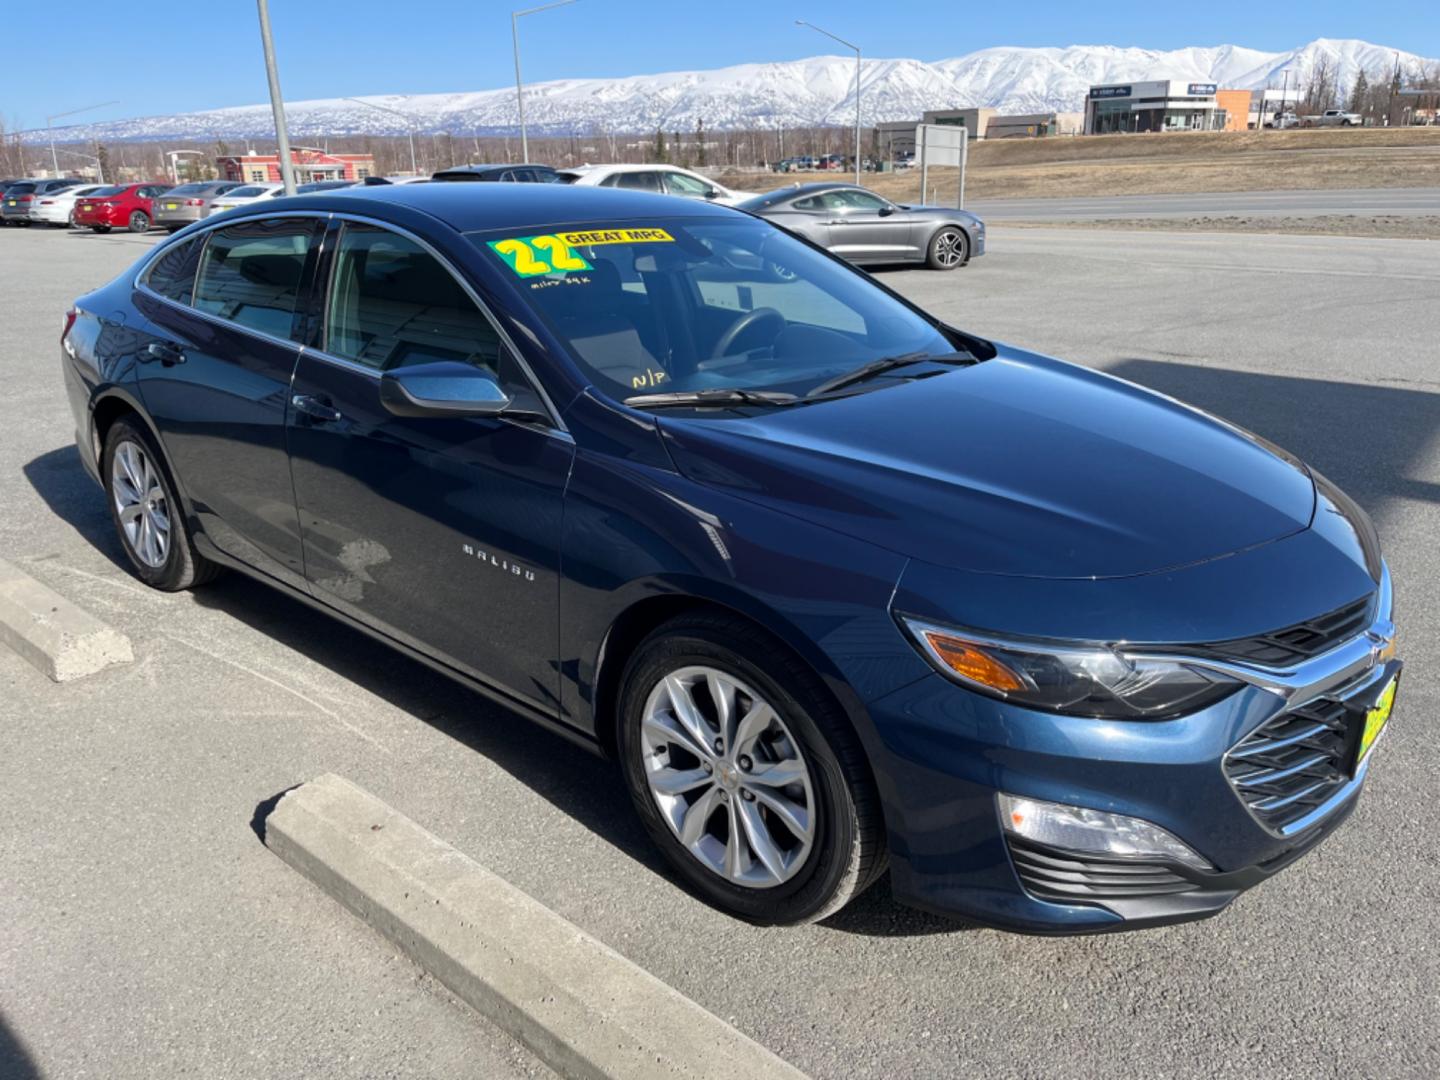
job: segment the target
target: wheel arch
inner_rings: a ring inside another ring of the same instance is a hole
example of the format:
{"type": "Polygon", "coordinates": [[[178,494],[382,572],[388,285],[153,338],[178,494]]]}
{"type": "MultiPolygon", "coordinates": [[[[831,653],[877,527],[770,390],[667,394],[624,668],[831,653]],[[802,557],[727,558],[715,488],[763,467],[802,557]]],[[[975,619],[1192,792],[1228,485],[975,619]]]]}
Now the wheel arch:
{"type": "Polygon", "coordinates": [[[132,415],[138,418],[147,430],[160,454],[161,464],[188,514],[190,510],[188,495],[170,459],[168,449],[159,431],[140,403],[122,387],[110,387],[94,400],[91,411],[91,436],[94,459],[103,486],[103,449],[109,431],[120,418],[132,415]]]}
{"type": "MultiPolygon", "coordinates": [[[[866,715],[863,702],[820,648],[781,614],[744,597],[722,596],[698,589],[689,591],[670,591],[644,596],[624,607],[609,624],[596,656],[591,694],[592,719],[597,741],[606,756],[618,760],[619,711],[617,707],[626,664],[640,643],[655,629],[677,616],[695,613],[716,613],[739,619],[754,629],[755,633],[791,655],[810,672],[862,747],[871,747],[860,720],[866,715]]],[[[866,768],[871,784],[877,783],[867,752],[866,768]]]]}

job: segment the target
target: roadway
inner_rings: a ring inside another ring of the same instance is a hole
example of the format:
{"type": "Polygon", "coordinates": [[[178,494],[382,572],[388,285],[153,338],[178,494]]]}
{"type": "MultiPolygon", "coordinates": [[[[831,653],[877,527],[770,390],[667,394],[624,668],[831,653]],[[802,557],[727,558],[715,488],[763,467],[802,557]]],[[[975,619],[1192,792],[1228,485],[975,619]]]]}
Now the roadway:
{"type": "Polygon", "coordinates": [[[1311,217],[1337,215],[1376,216],[1440,216],[1440,187],[1417,188],[1203,193],[1062,198],[1026,198],[975,200],[966,207],[990,222],[1014,221],[1023,222],[1101,220],[1151,218],[1167,219],[1198,216],[1283,217],[1311,217]]]}

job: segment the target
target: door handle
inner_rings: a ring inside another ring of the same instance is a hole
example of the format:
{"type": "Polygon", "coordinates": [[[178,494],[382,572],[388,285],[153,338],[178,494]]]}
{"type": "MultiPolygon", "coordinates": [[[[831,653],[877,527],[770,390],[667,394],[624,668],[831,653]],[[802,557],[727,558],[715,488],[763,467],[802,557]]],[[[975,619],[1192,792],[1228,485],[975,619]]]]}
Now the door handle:
{"type": "Polygon", "coordinates": [[[142,358],[144,362],[157,361],[167,367],[186,362],[186,358],[182,349],[173,343],[157,341],[148,344],[145,349],[142,358]]]}
{"type": "Polygon", "coordinates": [[[310,395],[292,395],[291,405],[296,411],[317,420],[328,422],[337,422],[343,418],[341,413],[324,401],[310,395]]]}

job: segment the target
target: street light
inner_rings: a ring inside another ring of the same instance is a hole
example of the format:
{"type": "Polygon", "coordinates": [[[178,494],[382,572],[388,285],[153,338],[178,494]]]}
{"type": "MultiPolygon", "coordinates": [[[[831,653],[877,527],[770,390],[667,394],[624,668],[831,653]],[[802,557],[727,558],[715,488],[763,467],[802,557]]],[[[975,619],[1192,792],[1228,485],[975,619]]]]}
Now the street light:
{"type": "Polygon", "coordinates": [[[796,25],[810,28],[855,51],[856,57],[855,92],[855,182],[858,186],[861,182],[861,52],[860,47],[811,23],[796,19],[796,25]]]}
{"type": "Polygon", "coordinates": [[[524,115],[524,102],[518,36],[518,21],[520,17],[563,6],[576,2],[576,0],[558,0],[554,2],[512,13],[512,36],[516,77],[517,106],[522,145],[522,162],[529,162],[527,132],[524,115]]]}
{"type": "Polygon", "coordinates": [[[206,152],[195,150],[173,150],[164,152],[170,163],[170,172],[175,184],[179,185],[178,167],[178,163],[176,159],[180,156],[189,155],[194,155],[202,158],[206,156],[206,152]]]}
{"type": "Polygon", "coordinates": [[[53,171],[58,175],[59,171],[57,154],[53,130],[53,120],[61,118],[119,103],[115,101],[109,101],[104,103],[88,106],[52,115],[46,117],[46,124],[52,155],[52,161],[53,171]]]}
{"type": "Polygon", "coordinates": [[[414,119],[411,115],[396,109],[355,98],[348,97],[343,99],[369,108],[399,116],[407,122],[410,155],[412,162],[412,174],[419,176],[414,139],[415,127],[414,119]]]}
{"type": "Polygon", "coordinates": [[[280,171],[285,195],[290,196],[296,194],[296,188],[290,152],[289,138],[271,32],[267,0],[257,0],[258,16],[269,89],[276,130],[280,171]]]}
{"type": "Polygon", "coordinates": [[[58,152],[86,159],[95,163],[97,171],[97,178],[99,183],[104,184],[105,180],[103,172],[103,163],[101,158],[97,156],[69,150],[59,150],[58,152]]]}

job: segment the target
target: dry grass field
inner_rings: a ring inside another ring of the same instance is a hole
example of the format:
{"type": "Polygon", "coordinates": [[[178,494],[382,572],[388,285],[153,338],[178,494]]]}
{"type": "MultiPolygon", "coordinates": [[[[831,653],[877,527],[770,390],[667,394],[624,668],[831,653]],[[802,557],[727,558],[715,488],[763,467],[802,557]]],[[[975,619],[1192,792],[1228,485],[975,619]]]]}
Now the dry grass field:
{"type": "MultiPolygon", "coordinates": [[[[1180,133],[986,141],[973,145],[967,179],[967,198],[1053,197],[1203,192],[1440,186],[1440,128],[1394,128],[1386,129],[1323,129],[1229,133],[1180,133]]],[[[919,169],[865,176],[864,184],[897,201],[921,201],[919,169]]],[[[836,173],[780,174],[724,175],[721,182],[751,190],[768,190],[786,183],[838,178],[836,173]]],[[[956,183],[953,169],[931,169],[931,192],[953,193],[956,183]]]]}

